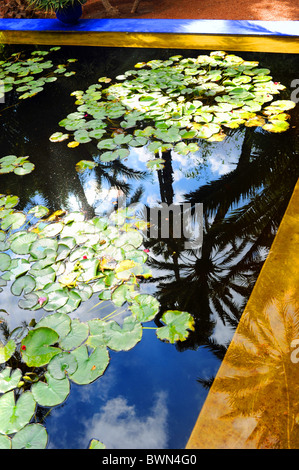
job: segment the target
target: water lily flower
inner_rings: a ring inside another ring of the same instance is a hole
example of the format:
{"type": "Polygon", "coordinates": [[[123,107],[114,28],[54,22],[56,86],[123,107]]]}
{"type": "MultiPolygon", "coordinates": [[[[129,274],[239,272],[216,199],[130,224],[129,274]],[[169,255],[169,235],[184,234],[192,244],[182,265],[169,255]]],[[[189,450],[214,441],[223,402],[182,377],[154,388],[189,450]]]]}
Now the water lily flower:
{"type": "Polygon", "coordinates": [[[26,346],[24,345],[22,345],[21,348],[21,350],[25,351],[26,350],[26,346]]]}
{"type": "Polygon", "coordinates": [[[87,256],[85,255],[83,255],[83,259],[87,259],[87,256]]]}
{"type": "Polygon", "coordinates": [[[46,297],[39,297],[38,300],[39,305],[41,306],[47,299],[46,297]]]}
{"type": "Polygon", "coordinates": [[[151,250],[147,249],[142,250],[146,253],[150,253],[148,252],[151,250]]]}

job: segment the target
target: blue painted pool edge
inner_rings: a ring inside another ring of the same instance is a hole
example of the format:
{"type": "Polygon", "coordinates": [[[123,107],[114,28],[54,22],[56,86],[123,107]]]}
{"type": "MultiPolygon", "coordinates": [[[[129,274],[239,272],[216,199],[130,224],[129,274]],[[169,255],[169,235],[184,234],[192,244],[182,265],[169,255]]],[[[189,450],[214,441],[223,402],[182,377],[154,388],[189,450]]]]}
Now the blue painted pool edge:
{"type": "Polygon", "coordinates": [[[64,25],[55,19],[0,19],[0,31],[18,31],[22,32],[29,31],[52,32],[116,32],[139,33],[162,33],[185,34],[229,35],[266,36],[299,37],[299,21],[261,21],[239,20],[216,20],[160,19],[81,19],[77,25],[68,26],[64,25]]]}

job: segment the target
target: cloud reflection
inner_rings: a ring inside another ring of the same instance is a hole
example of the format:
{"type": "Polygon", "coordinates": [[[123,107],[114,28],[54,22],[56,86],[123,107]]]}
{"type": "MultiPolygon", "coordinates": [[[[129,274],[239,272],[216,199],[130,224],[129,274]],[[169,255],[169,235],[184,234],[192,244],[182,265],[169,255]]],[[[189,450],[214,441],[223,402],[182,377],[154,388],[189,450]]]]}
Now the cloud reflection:
{"type": "Polygon", "coordinates": [[[97,439],[104,443],[107,449],[160,449],[167,448],[168,433],[167,432],[167,422],[168,412],[166,402],[166,393],[162,392],[157,394],[156,399],[147,416],[142,416],[138,415],[135,406],[129,405],[126,399],[120,396],[107,401],[105,405],[101,408],[100,412],[95,414],[91,419],[85,422],[86,433],[83,438],[84,443],[88,442],[93,438],[97,439]]]}

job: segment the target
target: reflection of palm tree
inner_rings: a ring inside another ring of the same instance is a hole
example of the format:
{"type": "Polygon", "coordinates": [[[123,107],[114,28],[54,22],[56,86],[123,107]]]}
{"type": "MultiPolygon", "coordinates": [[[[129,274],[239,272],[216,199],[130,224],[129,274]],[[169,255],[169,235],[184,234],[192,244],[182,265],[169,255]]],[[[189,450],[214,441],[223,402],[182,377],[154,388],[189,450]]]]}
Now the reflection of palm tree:
{"type": "Polygon", "coordinates": [[[237,340],[233,342],[226,356],[226,363],[230,370],[228,375],[218,377],[213,386],[215,391],[225,393],[228,398],[231,410],[224,418],[242,417],[256,419],[256,426],[248,439],[256,442],[258,447],[295,448],[298,442],[299,430],[297,419],[299,411],[298,391],[299,375],[299,367],[291,361],[292,341],[299,338],[299,314],[298,291],[285,294],[282,299],[275,299],[255,318],[250,314],[239,324],[237,340]]]}
{"type": "MultiPolygon", "coordinates": [[[[159,281],[158,292],[159,300],[166,304],[173,304],[175,299],[180,308],[188,311],[198,318],[198,323],[208,320],[214,311],[224,322],[236,327],[265,258],[265,254],[269,249],[296,182],[299,168],[294,142],[289,135],[271,136],[246,127],[244,139],[238,163],[233,171],[187,195],[186,199],[192,203],[201,202],[204,208],[204,233],[203,244],[200,256],[196,253],[187,253],[179,239],[176,248],[179,259],[179,275],[173,276],[173,263],[166,260],[160,261],[154,260],[151,265],[164,273],[155,277],[155,281],[159,281]],[[239,208],[233,211],[233,207],[239,203],[239,208]]],[[[161,245],[161,240],[152,240],[148,243],[156,248],[161,245]]],[[[193,342],[199,327],[188,339],[193,342]]],[[[167,247],[172,241],[164,240],[167,247]]],[[[183,344],[188,346],[188,340],[183,344]]]]}

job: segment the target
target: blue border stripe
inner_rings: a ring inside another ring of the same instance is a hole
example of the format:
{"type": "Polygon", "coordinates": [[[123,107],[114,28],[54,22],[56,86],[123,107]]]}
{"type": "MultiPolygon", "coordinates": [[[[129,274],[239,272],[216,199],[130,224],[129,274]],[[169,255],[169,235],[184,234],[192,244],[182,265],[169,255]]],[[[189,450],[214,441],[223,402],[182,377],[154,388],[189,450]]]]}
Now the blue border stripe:
{"type": "Polygon", "coordinates": [[[0,31],[14,31],[67,32],[117,32],[140,33],[159,33],[190,34],[245,35],[249,36],[253,35],[266,36],[299,36],[299,21],[270,21],[228,20],[203,20],[159,19],[81,19],[76,26],[66,26],[55,19],[0,19],[0,31]]]}

